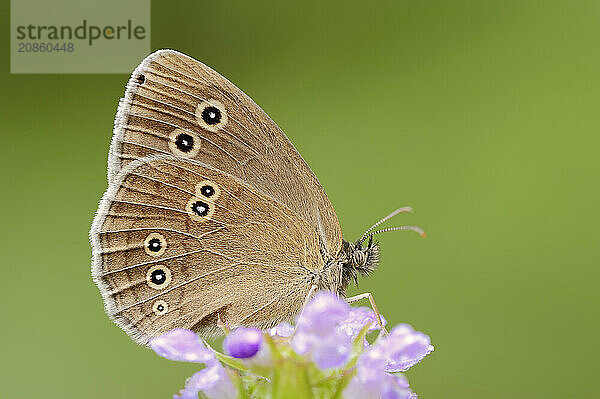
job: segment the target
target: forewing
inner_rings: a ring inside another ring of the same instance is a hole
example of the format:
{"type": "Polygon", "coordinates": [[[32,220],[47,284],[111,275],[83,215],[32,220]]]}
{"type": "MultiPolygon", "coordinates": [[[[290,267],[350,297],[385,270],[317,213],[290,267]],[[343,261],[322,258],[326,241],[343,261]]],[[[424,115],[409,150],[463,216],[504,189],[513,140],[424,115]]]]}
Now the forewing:
{"type": "Polygon", "coordinates": [[[147,343],[148,339],[175,328],[188,328],[205,335],[216,332],[218,319],[231,326],[248,325],[267,328],[283,320],[289,320],[298,312],[310,287],[311,279],[322,265],[318,237],[314,228],[283,204],[259,192],[236,177],[199,162],[167,155],[151,156],[130,163],[113,179],[100,204],[91,232],[93,251],[93,276],[102,294],[108,315],[139,343],[147,343]]]}
{"type": "Polygon", "coordinates": [[[342,245],[341,230],[334,210],[317,178],[284,134],[262,109],[232,83],[205,65],[183,54],[170,50],[160,50],[147,57],[134,72],[128,83],[125,97],[121,100],[115,122],[115,128],[109,158],[109,181],[113,181],[121,169],[130,162],[150,154],[162,153],[197,160],[236,177],[255,189],[284,204],[312,226],[318,233],[325,258],[337,255],[342,245]]]}

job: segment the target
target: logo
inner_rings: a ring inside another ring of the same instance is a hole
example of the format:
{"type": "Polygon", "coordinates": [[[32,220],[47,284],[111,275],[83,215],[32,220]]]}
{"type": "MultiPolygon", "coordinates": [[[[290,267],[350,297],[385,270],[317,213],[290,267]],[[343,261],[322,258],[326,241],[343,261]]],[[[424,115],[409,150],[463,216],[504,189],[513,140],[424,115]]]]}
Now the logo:
{"type": "Polygon", "coordinates": [[[88,24],[87,20],[84,19],[81,25],[75,27],[69,26],[42,26],[30,24],[26,26],[22,25],[16,27],[16,38],[20,41],[26,40],[31,41],[71,41],[75,39],[87,40],[90,47],[95,40],[101,39],[110,40],[133,40],[142,40],[146,38],[146,28],[140,24],[134,26],[131,19],[127,20],[126,24],[122,25],[107,25],[102,27],[88,24]]]}
{"type": "Polygon", "coordinates": [[[89,0],[60,0],[52,2],[41,0],[11,0],[11,73],[130,73],[140,60],[150,53],[150,0],[130,0],[126,1],[108,0],[101,2],[93,2],[89,0]]]}

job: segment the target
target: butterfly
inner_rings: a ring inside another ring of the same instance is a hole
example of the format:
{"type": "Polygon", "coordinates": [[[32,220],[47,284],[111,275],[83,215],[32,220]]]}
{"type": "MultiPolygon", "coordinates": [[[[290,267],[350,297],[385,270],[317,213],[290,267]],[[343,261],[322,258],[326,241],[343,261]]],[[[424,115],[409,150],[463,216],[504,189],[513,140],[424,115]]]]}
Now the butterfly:
{"type": "MultiPolygon", "coordinates": [[[[229,81],[202,63],[174,50],[160,50],[146,57],[132,74],[118,107],[108,161],[108,188],[101,200],[90,231],[92,250],[92,276],[102,295],[107,314],[138,343],[147,344],[149,339],[175,328],[188,328],[206,337],[218,333],[220,322],[232,327],[243,325],[265,328],[294,319],[314,290],[328,290],[344,296],[347,285],[374,270],[379,260],[379,248],[372,235],[388,230],[422,230],[412,225],[372,231],[380,224],[409,208],[401,208],[376,223],[356,242],[344,241],[336,214],[318,179],[285,135],[260,107],[229,81]]],[[[368,297],[375,306],[369,293],[353,299],[368,297]]]]}

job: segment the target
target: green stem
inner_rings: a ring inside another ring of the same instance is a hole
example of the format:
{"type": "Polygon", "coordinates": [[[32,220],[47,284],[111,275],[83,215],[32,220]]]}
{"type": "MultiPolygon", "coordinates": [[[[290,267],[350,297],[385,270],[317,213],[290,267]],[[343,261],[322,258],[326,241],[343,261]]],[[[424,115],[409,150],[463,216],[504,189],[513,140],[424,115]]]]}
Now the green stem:
{"type": "Polygon", "coordinates": [[[343,391],[344,391],[351,379],[356,373],[356,369],[351,369],[353,370],[348,370],[344,372],[338,383],[335,391],[331,398],[334,399],[340,399],[342,396],[343,391]]]}

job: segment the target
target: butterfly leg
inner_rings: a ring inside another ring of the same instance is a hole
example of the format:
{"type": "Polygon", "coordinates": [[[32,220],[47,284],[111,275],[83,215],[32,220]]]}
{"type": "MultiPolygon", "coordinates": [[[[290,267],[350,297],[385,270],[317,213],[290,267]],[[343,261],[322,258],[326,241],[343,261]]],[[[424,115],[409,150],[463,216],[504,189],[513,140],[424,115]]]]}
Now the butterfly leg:
{"type": "Polygon", "coordinates": [[[374,299],[371,293],[367,292],[367,293],[360,294],[352,297],[346,298],[346,302],[350,304],[364,299],[368,298],[371,306],[376,316],[378,323],[385,335],[389,334],[382,322],[381,316],[374,299]]]}
{"type": "MultiPolygon", "coordinates": [[[[313,295],[318,289],[317,285],[313,284],[310,289],[306,297],[301,310],[298,316],[298,319],[302,314],[306,306],[313,295]]],[[[293,333],[294,335],[297,329],[297,324],[294,328],[294,331],[293,333]]]]}
{"type": "Polygon", "coordinates": [[[317,285],[313,284],[310,289],[306,297],[301,310],[300,314],[302,314],[309,301],[317,290],[318,289],[317,285]]]}

